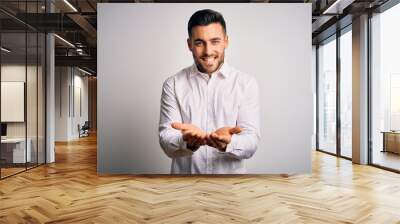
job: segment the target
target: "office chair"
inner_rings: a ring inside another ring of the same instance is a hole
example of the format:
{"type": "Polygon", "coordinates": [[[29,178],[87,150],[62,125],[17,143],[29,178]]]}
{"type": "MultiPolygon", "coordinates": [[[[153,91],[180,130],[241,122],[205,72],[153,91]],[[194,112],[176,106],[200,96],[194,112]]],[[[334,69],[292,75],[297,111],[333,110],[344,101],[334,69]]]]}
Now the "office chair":
{"type": "Polygon", "coordinates": [[[87,137],[89,135],[88,132],[90,128],[89,121],[85,121],[84,125],[81,128],[79,124],[78,123],[79,134],[79,138],[82,137],[87,137]]]}

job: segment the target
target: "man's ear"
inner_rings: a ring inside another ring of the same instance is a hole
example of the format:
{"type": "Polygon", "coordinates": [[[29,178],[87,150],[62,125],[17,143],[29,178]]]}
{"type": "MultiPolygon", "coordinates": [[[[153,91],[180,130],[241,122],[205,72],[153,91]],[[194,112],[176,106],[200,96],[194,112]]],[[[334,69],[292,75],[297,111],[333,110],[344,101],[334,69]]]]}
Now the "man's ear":
{"type": "Polygon", "coordinates": [[[192,46],[190,38],[187,38],[187,44],[190,51],[192,51],[192,46]]]}
{"type": "Polygon", "coordinates": [[[226,49],[229,45],[229,39],[227,34],[225,37],[225,47],[226,49]]]}

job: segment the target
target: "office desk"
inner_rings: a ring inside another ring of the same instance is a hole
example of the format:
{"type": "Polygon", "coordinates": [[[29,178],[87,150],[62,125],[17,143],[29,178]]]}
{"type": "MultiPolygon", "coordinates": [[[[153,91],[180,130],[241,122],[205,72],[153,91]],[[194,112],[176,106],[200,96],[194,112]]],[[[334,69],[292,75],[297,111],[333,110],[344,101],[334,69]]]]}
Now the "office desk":
{"type": "Polygon", "coordinates": [[[393,153],[400,154],[400,132],[384,131],[383,134],[383,152],[391,152],[393,153]]]}
{"type": "Polygon", "coordinates": [[[11,163],[16,164],[20,163],[31,162],[31,145],[32,143],[30,138],[26,139],[28,143],[25,152],[25,138],[7,138],[5,139],[1,139],[1,154],[2,160],[5,160],[5,163],[11,163]]]}

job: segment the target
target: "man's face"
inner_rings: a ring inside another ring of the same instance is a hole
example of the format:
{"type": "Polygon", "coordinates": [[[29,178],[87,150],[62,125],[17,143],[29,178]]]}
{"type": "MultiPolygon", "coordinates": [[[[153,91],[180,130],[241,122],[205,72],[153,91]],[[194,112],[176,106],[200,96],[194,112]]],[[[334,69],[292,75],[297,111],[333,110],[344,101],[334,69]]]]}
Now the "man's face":
{"type": "Polygon", "coordinates": [[[228,45],[228,38],[224,31],[222,25],[218,23],[212,23],[205,26],[197,26],[193,27],[191,33],[191,37],[187,40],[189,48],[191,51],[195,62],[200,72],[206,73],[210,75],[218,69],[224,61],[224,52],[228,45]]]}

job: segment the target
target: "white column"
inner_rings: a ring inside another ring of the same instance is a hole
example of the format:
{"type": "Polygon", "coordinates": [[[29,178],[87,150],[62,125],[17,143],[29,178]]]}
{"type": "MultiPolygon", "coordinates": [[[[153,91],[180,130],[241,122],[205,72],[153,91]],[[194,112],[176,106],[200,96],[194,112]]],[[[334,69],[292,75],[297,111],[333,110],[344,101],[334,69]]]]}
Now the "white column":
{"type": "MultiPolygon", "coordinates": [[[[55,146],[54,142],[55,128],[55,45],[54,34],[50,33],[46,35],[46,97],[46,163],[50,163],[55,162],[55,146]]],[[[50,1],[46,1],[47,12],[54,12],[54,6],[50,1]]]]}
{"type": "Polygon", "coordinates": [[[47,106],[46,111],[47,115],[46,120],[46,147],[47,145],[46,152],[46,163],[51,163],[55,161],[55,147],[54,143],[55,125],[55,74],[54,70],[55,66],[55,52],[54,35],[50,33],[46,37],[47,52],[46,53],[47,67],[46,86],[47,84],[46,100],[47,106]]]}
{"type": "Polygon", "coordinates": [[[368,15],[362,15],[354,19],[353,18],[352,31],[352,64],[353,62],[352,71],[353,76],[352,81],[352,93],[353,94],[352,107],[352,162],[359,164],[368,164],[368,81],[368,15]]]}

